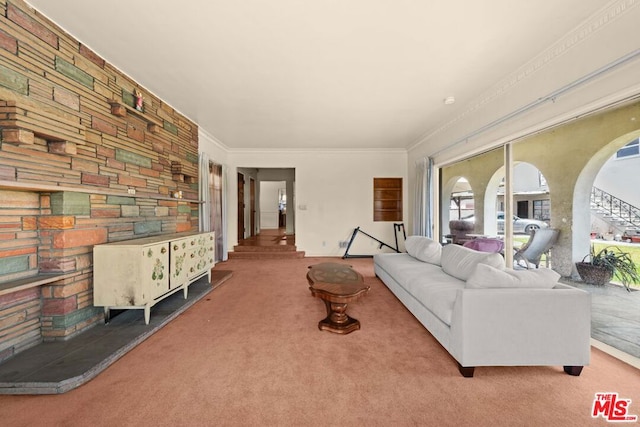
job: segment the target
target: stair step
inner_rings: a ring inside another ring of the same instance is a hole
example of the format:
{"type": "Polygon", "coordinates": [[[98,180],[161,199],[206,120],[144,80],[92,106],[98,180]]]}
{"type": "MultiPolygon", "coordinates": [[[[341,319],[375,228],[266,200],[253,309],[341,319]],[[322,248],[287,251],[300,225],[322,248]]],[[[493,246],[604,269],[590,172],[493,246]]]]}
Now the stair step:
{"type": "Polygon", "coordinates": [[[278,252],[268,251],[253,251],[251,252],[229,252],[228,255],[229,259],[297,259],[305,257],[305,251],[297,251],[293,252],[289,251],[278,252]]]}
{"type": "Polygon", "coordinates": [[[595,187],[593,187],[590,198],[590,205],[592,213],[599,216],[601,219],[609,223],[613,228],[617,228],[619,231],[640,226],[640,208],[632,205],[614,196],[595,187]]]}
{"type": "Polygon", "coordinates": [[[237,245],[233,247],[235,252],[296,252],[296,245],[281,245],[263,246],[241,245],[237,245]]]}

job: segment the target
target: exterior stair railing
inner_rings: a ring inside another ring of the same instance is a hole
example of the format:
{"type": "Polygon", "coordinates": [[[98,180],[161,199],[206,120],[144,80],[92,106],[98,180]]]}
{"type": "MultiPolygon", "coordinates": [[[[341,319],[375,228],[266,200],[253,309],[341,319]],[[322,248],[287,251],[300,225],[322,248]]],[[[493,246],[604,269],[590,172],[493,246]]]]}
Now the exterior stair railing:
{"type": "Polygon", "coordinates": [[[607,192],[596,187],[592,187],[591,198],[591,208],[601,216],[611,223],[615,223],[617,227],[630,230],[634,232],[640,232],[640,208],[632,205],[618,198],[607,192]]]}

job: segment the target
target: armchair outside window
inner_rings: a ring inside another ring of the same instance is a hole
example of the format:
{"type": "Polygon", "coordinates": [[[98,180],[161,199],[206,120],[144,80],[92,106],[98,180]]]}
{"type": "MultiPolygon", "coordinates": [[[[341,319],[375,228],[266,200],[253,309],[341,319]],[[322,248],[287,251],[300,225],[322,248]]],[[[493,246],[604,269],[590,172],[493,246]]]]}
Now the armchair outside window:
{"type": "Polygon", "coordinates": [[[473,240],[473,238],[467,235],[474,232],[474,223],[469,221],[459,220],[451,220],[449,223],[450,234],[445,236],[446,238],[450,239],[452,243],[462,245],[467,242],[473,240]]]}
{"type": "Polygon", "coordinates": [[[549,228],[533,230],[531,236],[525,245],[515,251],[514,260],[519,266],[523,260],[527,270],[532,264],[538,269],[543,254],[546,254],[546,266],[549,267],[549,251],[558,239],[559,229],[549,228]]]}

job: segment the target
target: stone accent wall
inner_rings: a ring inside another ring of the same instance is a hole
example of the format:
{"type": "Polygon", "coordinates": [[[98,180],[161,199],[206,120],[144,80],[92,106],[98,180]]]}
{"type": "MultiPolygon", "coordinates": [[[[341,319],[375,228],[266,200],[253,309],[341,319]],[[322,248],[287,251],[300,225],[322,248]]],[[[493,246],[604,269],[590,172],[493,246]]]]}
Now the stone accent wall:
{"type": "Polygon", "coordinates": [[[100,321],[104,314],[92,304],[92,251],[95,244],[160,234],[197,230],[198,129],[196,125],[33,10],[21,0],[0,0],[0,361],[44,340],[67,338],[100,321]],[[143,93],[143,109],[135,109],[134,91],[143,93]],[[60,277],[34,286],[40,278],[60,277]]]}

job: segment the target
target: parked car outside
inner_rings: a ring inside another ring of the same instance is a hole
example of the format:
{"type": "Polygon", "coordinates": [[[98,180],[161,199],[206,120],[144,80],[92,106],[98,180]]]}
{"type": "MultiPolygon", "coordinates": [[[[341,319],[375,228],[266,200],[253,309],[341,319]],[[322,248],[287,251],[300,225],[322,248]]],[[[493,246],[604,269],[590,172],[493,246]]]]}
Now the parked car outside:
{"type": "MultiPolygon", "coordinates": [[[[548,224],[546,222],[533,219],[524,219],[514,215],[513,218],[513,233],[524,233],[529,234],[533,231],[542,228],[548,228],[548,224]]],[[[497,224],[499,233],[504,233],[504,212],[497,212],[497,224]]],[[[466,221],[475,222],[475,218],[474,215],[470,215],[461,219],[466,221]]]]}

